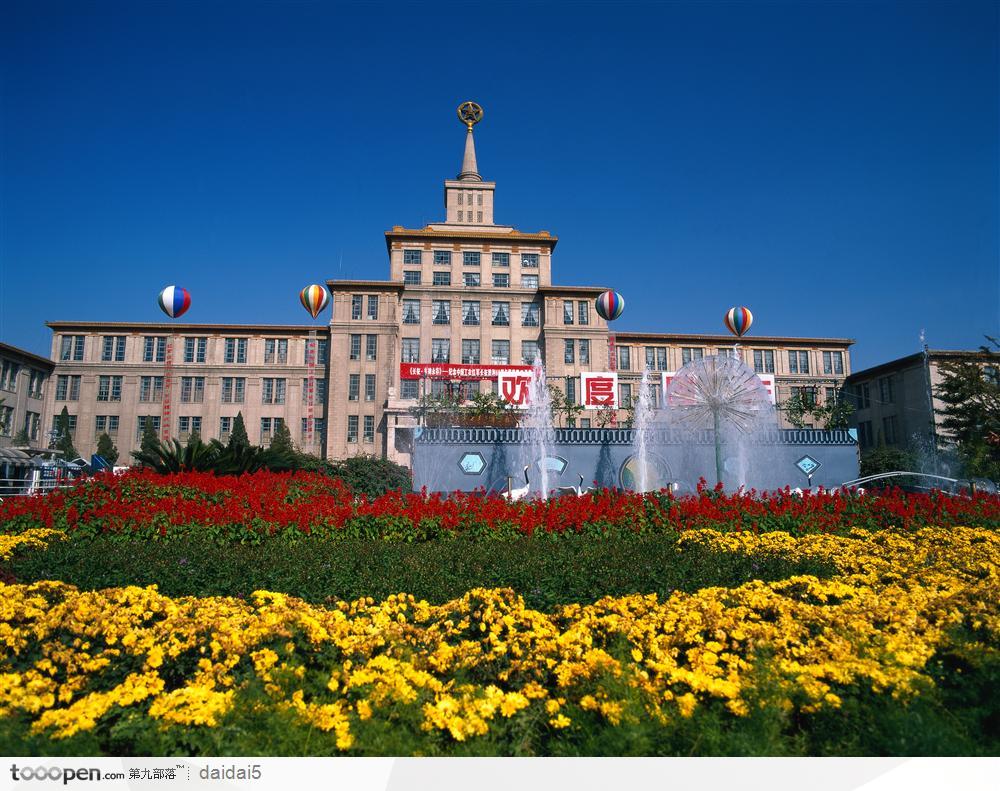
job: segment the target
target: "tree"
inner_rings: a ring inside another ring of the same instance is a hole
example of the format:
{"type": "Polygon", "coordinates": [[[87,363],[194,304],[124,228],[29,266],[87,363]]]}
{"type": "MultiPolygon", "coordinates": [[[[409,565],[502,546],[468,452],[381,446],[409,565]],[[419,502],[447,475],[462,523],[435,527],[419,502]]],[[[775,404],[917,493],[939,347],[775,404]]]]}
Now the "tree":
{"type": "Polygon", "coordinates": [[[290,431],[285,421],[281,421],[278,426],[271,440],[269,447],[270,451],[275,454],[295,454],[295,448],[290,431]]]}
{"type": "Polygon", "coordinates": [[[1000,480],[1000,444],[992,439],[1000,435],[1000,378],[996,375],[1000,367],[1000,340],[986,335],[989,345],[982,346],[979,357],[945,361],[938,366],[943,380],[935,389],[935,394],[944,404],[942,425],[956,444],[958,453],[968,476],[1000,480]]]}
{"type": "Polygon", "coordinates": [[[915,461],[911,453],[899,448],[890,448],[883,444],[864,453],[861,458],[860,473],[862,477],[876,474],[899,471],[913,471],[915,467],[915,461]]]}
{"type": "Polygon", "coordinates": [[[330,470],[332,476],[340,479],[357,494],[363,494],[369,497],[375,497],[392,490],[410,491],[412,487],[412,478],[408,469],[386,459],[370,455],[359,455],[342,460],[333,464],[330,470]]]}
{"type": "Polygon", "coordinates": [[[151,458],[151,454],[155,454],[156,449],[160,444],[156,430],[154,428],[152,417],[147,416],[144,421],[139,453],[144,454],[142,460],[134,451],[133,454],[144,466],[149,466],[147,460],[151,458]]]}
{"type": "Polygon", "coordinates": [[[14,436],[12,440],[12,446],[17,447],[27,447],[30,445],[30,441],[27,430],[26,428],[21,428],[14,436]]]}
{"type": "Polygon", "coordinates": [[[789,399],[779,404],[778,408],[784,412],[790,423],[797,428],[805,428],[807,420],[811,420],[819,428],[831,430],[848,428],[850,415],[854,413],[854,406],[846,400],[838,397],[828,401],[824,405],[817,404],[814,397],[803,397],[800,390],[789,399]]]}
{"type": "Polygon", "coordinates": [[[96,450],[96,454],[102,457],[113,466],[119,458],[119,453],[108,434],[105,432],[99,436],[96,450]]]}
{"type": "Polygon", "coordinates": [[[243,448],[249,448],[250,444],[241,410],[235,418],[227,446],[228,449],[243,448]]]}
{"type": "Polygon", "coordinates": [[[78,453],[73,444],[71,433],[68,408],[64,406],[56,421],[55,425],[56,439],[55,437],[54,449],[62,451],[63,457],[65,460],[69,461],[78,457],[78,453]]]}

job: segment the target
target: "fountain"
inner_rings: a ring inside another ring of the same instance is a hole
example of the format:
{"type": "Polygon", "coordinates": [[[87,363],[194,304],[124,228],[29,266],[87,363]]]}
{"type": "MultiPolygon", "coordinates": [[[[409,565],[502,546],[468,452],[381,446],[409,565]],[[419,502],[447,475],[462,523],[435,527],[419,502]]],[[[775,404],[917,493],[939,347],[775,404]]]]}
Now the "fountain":
{"type": "Polygon", "coordinates": [[[647,366],[643,371],[639,389],[639,394],[635,406],[633,426],[634,432],[633,447],[636,464],[636,491],[645,492],[651,489],[650,461],[649,454],[649,437],[655,417],[655,408],[650,378],[650,372],[647,366]]]}
{"type": "Polygon", "coordinates": [[[553,425],[551,392],[549,392],[545,369],[539,357],[535,357],[528,406],[519,424],[522,430],[528,455],[526,462],[532,469],[537,468],[538,474],[537,486],[533,487],[536,496],[546,500],[550,491],[549,459],[553,454],[552,443],[553,425]]]}

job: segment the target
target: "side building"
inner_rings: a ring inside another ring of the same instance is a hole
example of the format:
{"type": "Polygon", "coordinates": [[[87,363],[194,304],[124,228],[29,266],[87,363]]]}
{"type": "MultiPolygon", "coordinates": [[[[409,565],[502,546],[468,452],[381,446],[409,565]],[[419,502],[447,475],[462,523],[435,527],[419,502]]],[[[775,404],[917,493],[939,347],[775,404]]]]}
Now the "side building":
{"type": "Polygon", "coordinates": [[[45,400],[48,388],[48,381],[55,367],[53,361],[7,344],[0,343],[0,448],[16,447],[45,448],[49,445],[44,429],[45,400]],[[17,438],[27,442],[15,442],[17,438]]]}

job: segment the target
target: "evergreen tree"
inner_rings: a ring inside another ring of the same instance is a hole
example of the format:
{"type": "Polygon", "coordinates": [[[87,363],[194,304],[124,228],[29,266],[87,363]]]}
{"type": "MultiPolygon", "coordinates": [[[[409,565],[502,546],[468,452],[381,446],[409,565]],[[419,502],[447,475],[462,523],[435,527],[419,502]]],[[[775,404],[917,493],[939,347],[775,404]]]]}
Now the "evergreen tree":
{"type": "Polygon", "coordinates": [[[78,457],[78,453],[73,444],[71,433],[68,409],[65,405],[55,423],[55,428],[57,435],[55,442],[54,449],[62,451],[64,461],[70,461],[78,457]]]}
{"type": "Polygon", "coordinates": [[[234,450],[238,448],[249,448],[250,444],[241,410],[235,418],[226,449],[234,450]]]}
{"type": "Polygon", "coordinates": [[[97,445],[96,454],[102,457],[113,466],[117,461],[119,457],[119,453],[110,436],[105,432],[100,435],[97,445]]]}
{"type": "Polygon", "coordinates": [[[1000,480],[1000,415],[1000,379],[996,373],[1000,368],[1000,342],[987,336],[992,346],[981,346],[981,356],[976,360],[958,360],[942,362],[939,366],[943,381],[935,389],[935,396],[945,403],[943,426],[956,443],[959,455],[964,463],[966,475],[1000,480]]]}
{"type": "Polygon", "coordinates": [[[153,422],[152,417],[147,416],[145,420],[140,445],[140,452],[147,454],[152,453],[159,445],[159,441],[157,433],[153,427],[153,422]]]}
{"type": "Polygon", "coordinates": [[[285,421],[281,421],[278,426],[271,440],[269,448],[274,454],[294,454],[295,448],[290,431],[285,421]]]}

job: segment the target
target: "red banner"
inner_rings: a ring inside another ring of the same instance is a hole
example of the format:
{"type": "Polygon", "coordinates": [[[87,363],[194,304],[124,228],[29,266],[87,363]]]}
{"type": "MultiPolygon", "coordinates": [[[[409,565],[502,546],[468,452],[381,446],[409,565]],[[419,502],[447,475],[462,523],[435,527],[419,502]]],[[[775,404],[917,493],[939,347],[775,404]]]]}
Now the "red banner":
{"type": "Polygon", "coordinates": [[[443,363],[437,364],[415,363],[400,363],[400,375],[401,379],[411,380],[424,378],[446,380],[473,380],[496,379],[499,374],[507,372],[532,372],[531,366],[515,365],[479,365],[443,363]]]}

